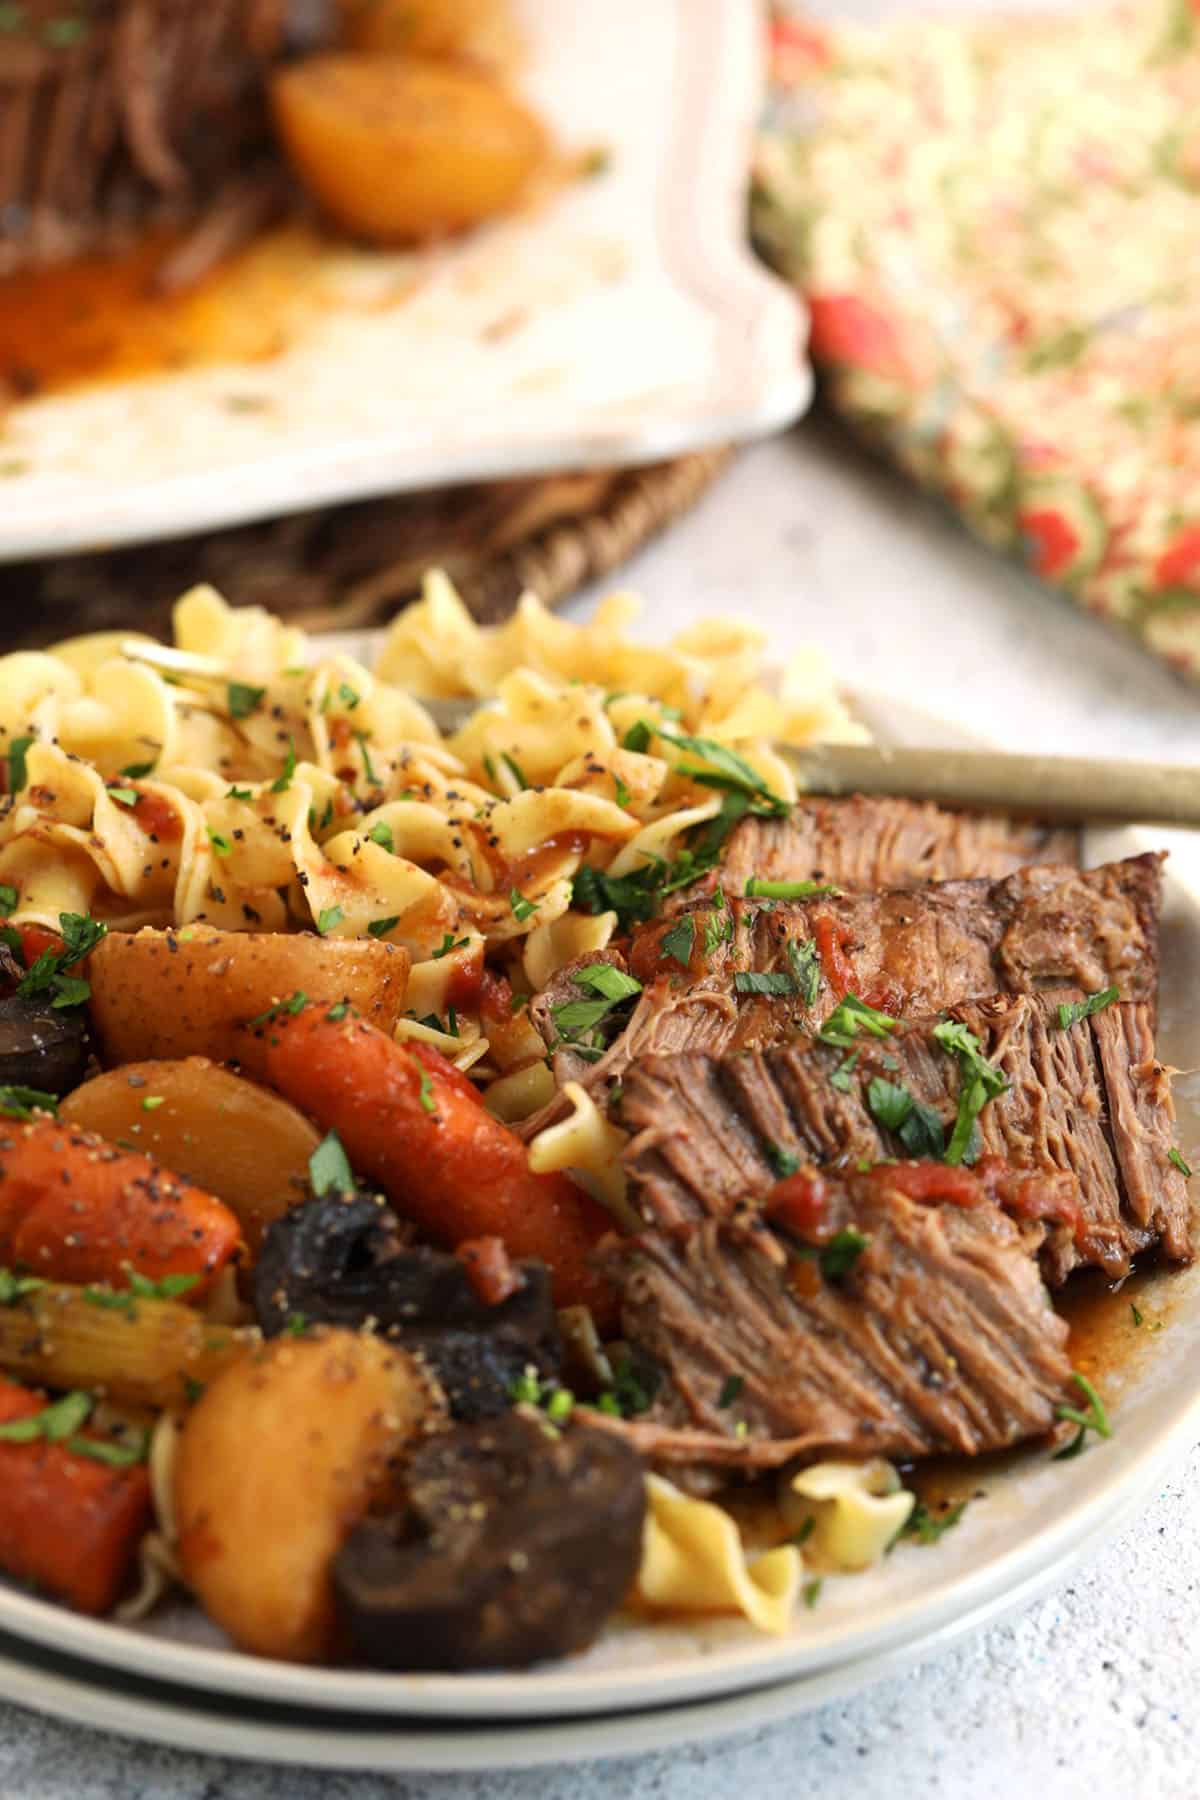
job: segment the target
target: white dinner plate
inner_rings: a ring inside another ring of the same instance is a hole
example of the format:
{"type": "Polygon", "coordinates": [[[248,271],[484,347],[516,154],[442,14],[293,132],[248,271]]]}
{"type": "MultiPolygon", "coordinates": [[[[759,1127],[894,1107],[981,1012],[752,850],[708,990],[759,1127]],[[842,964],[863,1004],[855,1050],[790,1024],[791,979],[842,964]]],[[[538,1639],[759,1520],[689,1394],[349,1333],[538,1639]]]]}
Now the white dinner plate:
{"type": "Polygon", "coordinates": [[[1145,1481],[1131,1489],[1122,1508],[1069,1548],[1064,1558],[995,1597],[986,1605],[903,1647],[736,1695],[608,1716],[503,1722],[431,1721],[267,1705],[247,1697],[237,1700],[121,1674],[0,1637],[0,1682],[7,1699],[66,1721],[203,1753],[321,1768],[413,1774],[510,1769],[646,1755],[766,1726],[851,1696],[950,1649],[962,1637],[1024,1609],[1105,1543],[1143,1505],[1155,1475],[1148,1467],[1145,1481]]]}
{"type": "Polygon", "coordinates": [[[764,86],[764,34],[757,0],[519,0],[529,53],[521,85],[567,149],[603,148],[609,166],[595,178],[572,181],[550,201],[434,251],[370,254],[330,242],[318,252],[322,306],[272,361],[202,367],[45,396],[16,406],[5,416],[0,475],[0,561],[177,535],[369,495],[560,468],[637,464],[780,427],[798,416],[811,396],[799,300],[748,252],[745,220],[750,144],[764,86]]]}
{"type": "MultiPolygon", "coordinates": [[[[504,1721],[611,1715],[706,1700],[884,1658],[903,1649],[929,1647],[958,1627],[990,1617],[1026,1588],[1044,1585],[1069,1566],[1080,1545],[1101,1533],[1200,1432],[1200,1265],[1186,1272],[1157,1274],[1138,1289],[1138,1305],[1150,1327],[1130,1334],[1131,1355],[1104,1385],[1116,1424],[1113,1438],[1064,1463],[1034,1450],[983,1478],[987,1497],[971,1502],[960,1524],[932,1549],[906,1543],[866,1575],[826,1579],[818,1607],[799,1610],[787,1637],[768,1637],[733,1619],[648,1624],[622,1617],[585,1656],[527,1672],[474,1675],[414,1675],[297,1666],[238,1654],[192,1606],[181,1604],[139,1628],[88,1619],[14,1589],[0,1586],[0,1632],[97,1665],[213,1695],[245,1696],[306,1711],[327,1708],[394,1719],[504,1721]]],[[[1189,1163],[1200,1167],[1200,856],[1194,835],[1137,830],[1107,831],[1088,842],[1089,860],[1103,860],[1170,843],[1162,934],[1163,975],[1158,1046],[1163,1060],[1186,1072],[1174,1080],[1182,1146],[1189,1163]]],[[[894,701],[860,697],[856,704],[881,742],[963,743],[962,734],[894,701]]],[[[341,641],[362,651],[362,639],[341,641]]]]}

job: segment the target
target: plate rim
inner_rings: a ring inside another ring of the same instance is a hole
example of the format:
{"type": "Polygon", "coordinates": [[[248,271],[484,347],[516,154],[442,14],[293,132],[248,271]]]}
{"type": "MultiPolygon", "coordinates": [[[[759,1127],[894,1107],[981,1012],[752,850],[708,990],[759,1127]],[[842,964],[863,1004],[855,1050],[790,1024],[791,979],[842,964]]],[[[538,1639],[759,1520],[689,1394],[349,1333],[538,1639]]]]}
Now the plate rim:
{"type": "MultiPolygon", "coordinates": [[[[652,1708],[689,1703],[699,1694],[725,1699],[782,1682],[812,1680],[820,1671],[938,1638],[957,1619],[1003,1606],[1005,1592],[1042,1573],[1049,1584],[1079,1538],[1097,1535],[1125,1505],[1128,1495],[1151,1483],[1182,1446],[1200,1436],[1200,1392],[1198,1388],[1161,1424],[1146,1424],[1142,1449],[1130,1455],[1128,1436],[1097,1446],[1092,1455],[1106,1458],[1114,1470],[1078,1502],[1064,1501],[1054,1521],[1024,1533],[1019,1542],[948,1584],[932,1605],[916,1597],[895,1604],[886,1622],[852,1627],[832,1643],[747,1636],[735,1646],[668,1656],[663,1663],[597,1670],[555,1664],[547,1671],[453,1675],[313,1668],[175,1640],[104,1620],[91,1620],[15,1588],[0,1586],[0,1632],[110,1668],[149,1676],[204,1693],[243,1694],[251,1677],[257,1697],[300,1710],[333,1705],[368,1716],[439,1717],[460,1722],[564,1716],[618,1717],[653,1686],[652,1708]],[[333,1683],[354,1688],[350,1696],[320,1696],[333,1683]]],[[[859,691],[852,698],[880,733],[901,741],[913,733],[948,744],[972,741],[964,728],[886,695],[859,691]]],[[[1185,860],[1177,872],[1180,899],[1200,923],[1200,880],[1185,860]]],[[[1122,855],[1153,846],[1164,834],[1135,825],[1121,830],[1122,855]]],[[[360,655],[381,641],[382,633],[324,634],[331,647],[349,646],[360,655]]]]}
{"type": "Polygon", "coordinates": [[[197,1711],[195,1691],[157,1683],[158,1697],[130,1689],[116,1674],[64,1656],[52,1659],[66,1668],[30,1667],[0,1635],[0,1679],[11,1702],[63,1722],[202,1754],[338,1770],[450,1774],[617,1760],[719,1740],[743,1731],[764,1728],[830,1704],[848,1700],[872,1685],[914,1669],[991,1626],[1022,1613],[1097,1552],[1140,1511],[1160,1472],[1149,1469],[1115,1512],[1075,1540],[1064,1556],[975,1610],[950,1621],[934,1633],[867,1656],[745,1690],[629,1712],[553,1719],[485,1720],[464,1734],[462,1721],[433,1722],[417,1717],[398,1726],[372,1723],[380,1715],[351,1716],[345,1726],[306,1721],[269,1720],[243,1703],[197,1711]]]}
{"type": "MultiPolygon", "coordinates": [[[[21,475],[4,484],[12,503],[0,517],[0,562],[92,552],[236,526],[304,510],[435,487],[547,473],[559,468],[638,467],[730,441],[760,437],[794,422],[812,401],[813,376],[803,355],[808,315],[797,293],[752,256],[744,224],[750,133],[765,93],[764,0],[674,0],[676,45],[684,51],[680,82],[672,84],[671,135],[654,173],[655,262],[662,262],[661,281],[699,304],[719,330],[704,385],[695,384],[672,409],[657,406],[637,424],[612,427],[598,419],[581,431],[575,423],[510,442],[499,435],[426,455],[385,432],[335,435],[300,449],[281,448],[220,464],[215,470],[147,479],[119,491],[70,484],[44,498],[22,492],[21,475]]],[[[138,383],[111,383],[116,392],[138,383]]]]}

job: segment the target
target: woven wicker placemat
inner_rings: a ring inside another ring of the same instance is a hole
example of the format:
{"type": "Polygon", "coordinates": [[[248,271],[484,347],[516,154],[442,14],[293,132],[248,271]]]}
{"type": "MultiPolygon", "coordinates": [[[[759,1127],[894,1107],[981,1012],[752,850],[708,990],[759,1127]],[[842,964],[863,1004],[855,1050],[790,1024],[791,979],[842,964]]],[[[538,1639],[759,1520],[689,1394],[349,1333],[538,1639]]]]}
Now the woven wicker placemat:
{"type": "Polygon", "coordinates": [[[697,501],[730,458],[731,449],[720,448],[633,470],[587,471],[447,488],[304,512],[262,524],[82,557],[17,564],[0,571],[0,649],[34,646],[81,632],[133,627],[156,634],[169,633],[171,604],[195,582],[210,581],[233,603],[257,603],[312,630],[362,628],[384,622],[417,593],[425,569],[445,567],[475,616],[486,623],[504,617],[527,588],[552,606],[614,568],[697,501]]]}

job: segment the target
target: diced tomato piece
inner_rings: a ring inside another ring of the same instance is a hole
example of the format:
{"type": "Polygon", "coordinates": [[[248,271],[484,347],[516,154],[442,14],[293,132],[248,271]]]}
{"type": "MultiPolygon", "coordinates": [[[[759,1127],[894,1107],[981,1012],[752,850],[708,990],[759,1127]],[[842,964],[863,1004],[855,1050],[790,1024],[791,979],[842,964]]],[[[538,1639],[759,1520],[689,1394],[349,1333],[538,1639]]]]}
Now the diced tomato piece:
{"type": "Polygon", "coordinates": [[[482,1303],[489,1306],[499,1305],[524,1286],[524,1278],[509,1257],[502,1239],[495,1235],[465,1241],[457,1246],[455,1254],[464,1265],[472,1286],[482,1303]]]}
{"type": "Polygon", "coordinates": [[[824,1217],[827,1193],[825,1180],[815,1169],[805,1168],[777,1182],[766,1197],[764,1211],[768,1218],[807,1239],[818,1239],[827,1234],[824,1217]]]}

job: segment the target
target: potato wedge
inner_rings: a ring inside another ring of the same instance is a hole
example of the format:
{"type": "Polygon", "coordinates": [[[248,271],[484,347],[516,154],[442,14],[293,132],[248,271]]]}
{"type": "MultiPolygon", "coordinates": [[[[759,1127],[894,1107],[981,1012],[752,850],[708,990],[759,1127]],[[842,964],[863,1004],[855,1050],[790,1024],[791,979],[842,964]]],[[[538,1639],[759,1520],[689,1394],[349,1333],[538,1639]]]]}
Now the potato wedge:
{"type": "Polygon", "coordinates": [[[124,1064],[81,1085],[60,1104],[60,1117],[114,1142],[127,1142],[176,1174],[224,1201],[239,1218],[250,1255],[255,1258],[268,1224],[308,1196],[308,1161],[321,1139],[314,1125],[282,1097],[199,1056],[185,1059],[124,1064]]]}
{"type": "Polygon", "coordinates": [[[249,1034],[239,1027],[296,993],[303,993],[311,1004],[330,1005],[345,1000],[383,1030],[392,1031],[404,1005],[410,961],[405,949],[371,940],[323,939],[313,934],[229,933],[196,926],[179,931],[144,929],[136,933],[110,933],[89,957],[85,972],[91,983],[91,1015],[105,1063],[111,1065],[203,1055],[215,1061],[236,1060],[248,1049],[249,1034]]]}
{"type": "Polygon", "coordinates": [[[201,1604],[239,1646],[257,1653],[297,1661],[327,1659],[335,1649],[336,1617],[330,1578],[331,1562],[344,1537],[388,1483],[390,1462],[401,1446],[435,1414],[429,1383],[412,1358],[369,1335],[333,1330],[272,1340],[258,1355],[233,1365],[212,1382],[186,1419],[179,1442],[174,1485],[181,1569],[201,1604]]]}
{"type": "Polygon", "coordinates": [[[469,227],[513,207],[546,152],[546,135],[534,115],[502,89],[476,73],[431,60],[329,54],[285,67],[273,78],[272,100],[276,121],[290,160],[301,180],[335,222],[352,233],[384,244],[417,240],[469,227]]]}

